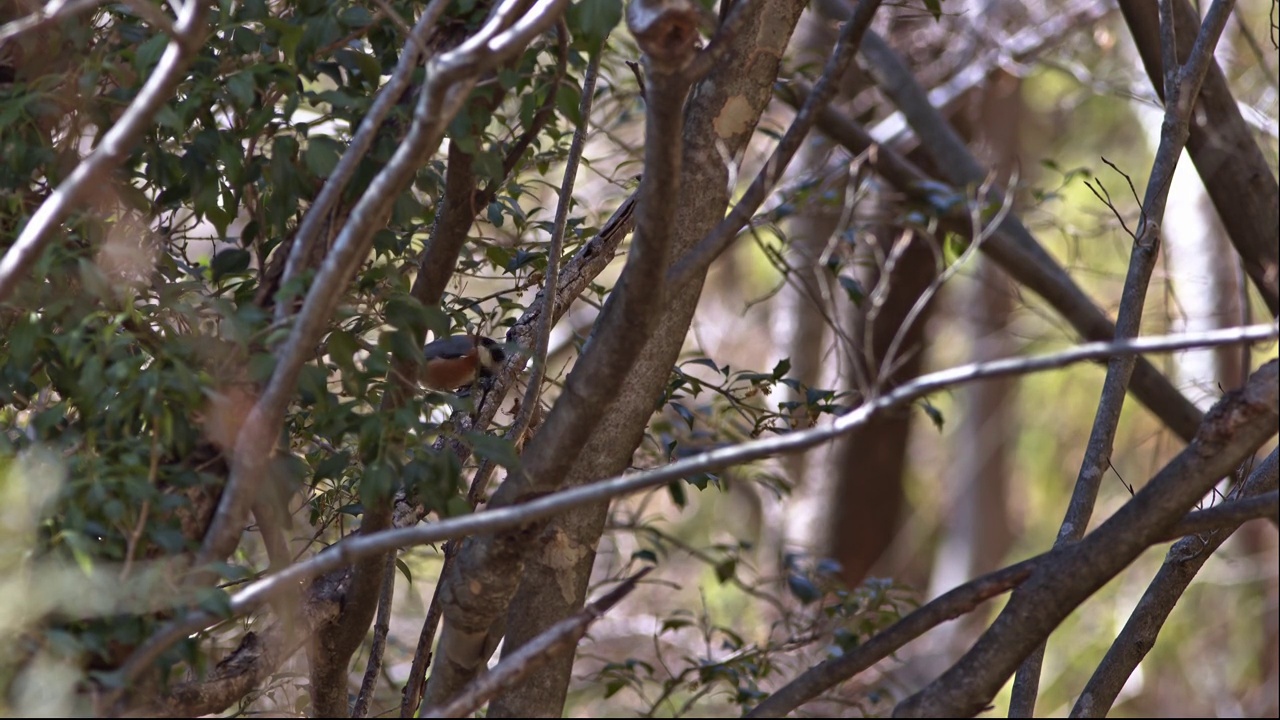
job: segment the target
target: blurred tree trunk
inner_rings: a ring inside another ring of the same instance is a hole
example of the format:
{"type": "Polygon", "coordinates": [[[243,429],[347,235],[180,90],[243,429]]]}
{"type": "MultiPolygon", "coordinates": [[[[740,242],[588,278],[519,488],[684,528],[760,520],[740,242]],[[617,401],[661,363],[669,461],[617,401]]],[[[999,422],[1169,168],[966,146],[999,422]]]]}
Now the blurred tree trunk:
{"type": "MultiPolygon", "coordinates": [[[[882,414],[847,435],[836,454],[832,471],[835,483],[826,520],[828,539],[826,555],[841,563],[843,581],[850,587],[860,584],[894,537],[903,503],[903,480],[912,409],[882,414]]],[[[875,379],[888,359],[895,367],[883,377],[882,391],[919,374],[923,365],[924,331],[928,312],[920,314],[910,326],[904,329],[904,320],[938,273],[937,252],[931,241],[910,231],[885,226],[865,234],[859,242],[899,256],[890,268],[871,265],[864,284],[869,292],[878,285],[888,290],[881,304],[874,308],[871,296],[864,300],[849,330],[856,347],[852,361],[861,368],[854,375],[875,379]],[[885,355],[898,332],[904,333],[898,353],[891,359],[885,355]]]]}
{"type": "MultiPolygon", "coordinates": [[[[789,375],[807,387],[834,387],[840,378],[841,342],[834,342],[827,326],[849,316],[849,305],[836,285],[834,275],[821,266],[822,255],[840,231],[849,187],[849,156],[823,134],[812,133],[792,164],[789,182],[811,185],[807,201],[787,224],[786,262],[789,275],[771,307],[773,344],[792,363],[789,375]]],[[[830,473],[810,471],[830,465],[833,449],[829,445],[780,459],[794,490],[795,502],[782,518],[786,544],[813,548],[828,541],[818,534],[825,528],[821,515],[833,490],[830,473]]],[[[836,41],[836,25],[815,13],[808,13],[801,19],[793,45],[797,64],[810,68],[806,75],[816,75],[836,41]]],[[[866,82],[853,67],[835,97],[832,104],[852,98],[866,82]]],[[[804,393],[781,385],[782,401],[804,402],[804,393]]]]}
{"type": "MultiPolygon", "coordinates": [[[[938,494],[949,499],[942,504],[944,530],[938,544],[930,585],[930,598],[998,567],[1014,539],[1007,511],[1011,445],[1016,434],[1015,379],[1000,379],[971,384],[959,392],[960,418],[952,441],[950,471],[944,474],[938,494]]],[[[1021,83],[1016,77],[1001,73],[973,94],[974,112],[962,114],[964,121],[958,124],[979,142],[980,158],[997,172],[1000,183],[1010,187],[1018,170],[1024,104],[1020,96],[1021,83]]],[[[964,298],[950,304],[973,344],[968,362],[981,362],[1014,355],[1017,349],[1007,331],[1014,308],[1014,289],[1007,276],[986,258],[977,255],[974,280],[966,287],[955,288],[964,298]]]]}

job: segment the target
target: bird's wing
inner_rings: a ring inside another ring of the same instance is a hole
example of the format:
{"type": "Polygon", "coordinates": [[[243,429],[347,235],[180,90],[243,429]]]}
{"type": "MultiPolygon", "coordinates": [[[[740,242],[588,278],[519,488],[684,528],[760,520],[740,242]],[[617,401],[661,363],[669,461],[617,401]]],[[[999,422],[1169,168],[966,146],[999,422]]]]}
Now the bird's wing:
{"type": "Polygon", "coordinates": [[[465,357],[474,351],[474,342],[469,336],[451,336],[431,342],[424,347],[424,356],[428,358],[434,358],[451,359],[465,357]]]}

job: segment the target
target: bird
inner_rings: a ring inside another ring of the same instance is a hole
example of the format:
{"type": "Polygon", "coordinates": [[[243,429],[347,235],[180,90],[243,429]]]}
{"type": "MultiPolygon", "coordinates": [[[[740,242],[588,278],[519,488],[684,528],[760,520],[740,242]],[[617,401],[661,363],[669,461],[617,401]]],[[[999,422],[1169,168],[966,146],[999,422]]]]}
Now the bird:
{"type": "Polygon", "coordinates": [[[425,361],[420,373],[420,384],[431,390],[450,392],[470,385],[478,378],[491,376],[505,359],[506,354],[496,341],[487,337],[472,335],[455,335],[436,340],[426,345],[423,350],[425,361]]]}

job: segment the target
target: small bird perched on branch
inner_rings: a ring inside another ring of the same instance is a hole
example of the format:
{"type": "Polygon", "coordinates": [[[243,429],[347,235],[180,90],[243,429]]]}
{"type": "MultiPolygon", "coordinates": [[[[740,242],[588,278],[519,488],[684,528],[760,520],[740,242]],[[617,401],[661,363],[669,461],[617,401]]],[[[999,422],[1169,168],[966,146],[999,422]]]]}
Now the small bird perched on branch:
{"type": "Polygon", "coordinates": [[[419,377],[420,384],[430,389],[440,391],[453,391],[470,385],[478,378],[491,376],[505,359],[505,353],[494,339],[473,335],[455,335],[433,341],[424,347],[423,352],[425,361],[419,377]]]}

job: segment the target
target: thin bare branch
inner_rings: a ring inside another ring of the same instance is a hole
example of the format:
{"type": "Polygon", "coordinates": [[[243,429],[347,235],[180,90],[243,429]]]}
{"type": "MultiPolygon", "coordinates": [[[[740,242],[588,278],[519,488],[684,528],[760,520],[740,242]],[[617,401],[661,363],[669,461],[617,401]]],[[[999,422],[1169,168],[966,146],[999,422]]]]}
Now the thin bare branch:
{"type": "Polygon", "coordinates": [[[372,642],[364,676],[351,713],[351,718],[363,718],[367,716],[369,708],[381,671],[386,642],[389,631],[391,608],[394,596],[395,578],[395,563],[396,557],[394,553],[387,553],[372,642]]]}
{"type": "MultiPolygon", "coordinates": [[[[885,630],[838,657],[827,660],[807,670],[768,697],[744,716],[749,718],[784,717],[821,694],[850,679],[937,626],[974,610],[987,600],[1015,588],[1046,563],[1053,563],[1054,552],[1050,551],[985,575],[955,588],[925,604],[885,630]]],[[[1175,526],[1174,531],[1159,538],[1154,544],[1165,542],[1214,528],[1220,528],[1249,519],[1264,517],[1274,513],[1280,499],[1276,491],[1247,500],[1231,501],[1207,510],[1193,512],[1175,526]]],[[[1104,708],[1097,712],[1087,711],[1082,715],[1072,712],[1076,716],[1099,717],[1105,714],[1104,708]]],[[[1198,542],[1194,537],[1185,539],[1198,542]]]]}
{"type": "MultiPolygon", "coordinates": [[[[1150,279],[1156,265],[1160,246],[1160,227],[1177,163],[1188,138],[1191,111],[1234,0],[1216,0],[1208,13],[1211,19],[1204,24],[1192,54],[1184,68],[1176,64],[1176,34],[1173,27],[1172,0],[1161,0],[1162,36],[1166,65],[1166,108],[1161,137],[1149,179],[1116,320],[1116,338],[1138,337],[1150,279]]],[[[1136,362],[1134,357],[1115,357],[1110,360],[1082,463],[1055,544],[1060,545],[1074,542],[1083,537],[1092,515],[1102,480],[1109,465],[1122,410],[1136,362]]],[[[1009,711],[1011,717],[1032,717],[1034,712],[1045,646],[1041,645],[1029,655],[1015,677],[1009,711]]]]}
{"type": "MultiPolygon", "coordinates": [[[[579,123],[571,140],[549,243],[543,288],[540,294],[545,304],[556,305],[560,268],[560,261],[572,198],[572,194],[585,143],[601,55],[597,53],[590,58],[584,77],[579,109],[579,123]]],[[[519,413],[506,433],[506,440],[516,444],[524,434],[541,401],[541,390],[551,331],[554,324],[552,313],[543,313],[536,329],[531,356],[532,366],[528,375],[526,390],[519,407],[519,413]]],[[[486,459],[477,470],[468,498],[474,504],[485,492],[488,476],[492,471],[494,462],[486,459]]]]}
{"type": "Polygon", "coordinates": [[[768,697],[744,716],[750,718],[783,717],[838,684],[865,670],[938,625],[971,612],[987,600],[1007,592],[1024,581],[1050,556],[1046,553],[988,574],[957,587],[920,607],[890,627],[838,657],[829,659],[807,670],[768,697]]]}
{"type": "Polygon", "coordinates": [[[1056,546],[1054,562],[1036,571],[1011,598],[995,621],[957,663],[920,691],[898,704],[895,717],[969,716],[982,710],[1028,655],[1088,597],[1131,564],[1144,549],[1168,532],[1220,479],[1232,473],[1275,433],[1280,419],[1280,360],[1271,360],[1251,376],[1242,389],[1227,394],[1208,412],[1197,436],[1138,492],[1094,531],[1077,542],[1056,546]]]}
{"type": "MultiPolygon", "coordinates": [[[[936,197],[964,197],[961,187],[982,185],[987,175],[943,119],[928,103],[925,95],[895,56],[884,58],[884,68],[892,72],[885,79],[896,84],[894,92],[901,94],[900,102],[917,133],[933,151],[947,156],[938,163],[954,187],[937,181],[888,146],[877,144],[864,128],[827,107],[818,116],[817,126],[827,135],[860,157],[866,157],[869,165],[900,192],[927,205],[937,206],[936,197]]],[[[1011,213],[997,226],[995,234],[979,246],[979,250],[997,262],[1011,277],[1042,296],[1084,338],[1097,341],[1115,337],[1114,325],[1052,256],[1048,254],[1018,217],[1011,213]]],[[[1202,414],[1145,359],[1139,360],[1131,383],[1135,395],[1181,438],[1190,439],[1198,427],[1202,414]]],[[[964,207],[951,204],[942,216],[947,228],[964,236],[973,230],[964,207]]],[[[802,82],[778,89],[779,96],[795,107],[808,89],[802,82]]],[[[993,203],[1001,198],[989,196],[993,203]]]]}
{"type": "MultiPolygon", "coordinates": [[[[697,11],[692,0],[670,3],[637,0],[626,7],[627,22],[644,54],[650,94],[646,109],[644,167],[636,213],[636,234],[619,283],[595,326],[590,344],[570,373],[563,392],[532,442],[525,449],[521,471],[511,473],[489,501],[492,508],[520,502],[527,495],[555,489],[576,461],[580,451],[616,395],[614,390],[637,360],[634,348],[646,342],[661,319],[666,293],[664,278],[671,246],[683,149],[683,107],[690,85],[680,72],[695,51],[697,11]]],[[[476,536],[465,540],[441,581],[445,584],[443,621],[435,664],[428,681],[424,703],[437,705],[447,701],[480,671],[503,631],[497,627],[518,587],[523,558],[531,546],[513,537],[476,536]]]]}

